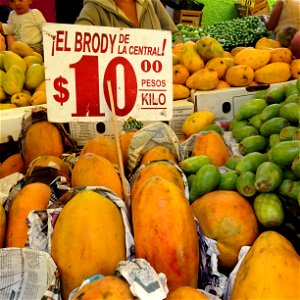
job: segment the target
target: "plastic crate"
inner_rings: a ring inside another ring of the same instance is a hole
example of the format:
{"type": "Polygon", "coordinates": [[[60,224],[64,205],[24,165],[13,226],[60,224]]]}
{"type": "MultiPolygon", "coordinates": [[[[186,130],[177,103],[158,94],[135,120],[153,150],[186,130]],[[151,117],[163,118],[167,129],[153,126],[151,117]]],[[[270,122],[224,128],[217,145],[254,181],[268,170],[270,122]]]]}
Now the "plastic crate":
{"type": "Polygon", "coordinates": [[[255,6],[253,7],[247,8],[246,6],[242,6],[240,3],[236,3],[236,8],[240,17],[244,17],[248,15],[252,15],[252,16],[256,15],[269,14],[270,10],[269,9],[268,2],[265,0],[256,0],[255,2],[255,6]]]}

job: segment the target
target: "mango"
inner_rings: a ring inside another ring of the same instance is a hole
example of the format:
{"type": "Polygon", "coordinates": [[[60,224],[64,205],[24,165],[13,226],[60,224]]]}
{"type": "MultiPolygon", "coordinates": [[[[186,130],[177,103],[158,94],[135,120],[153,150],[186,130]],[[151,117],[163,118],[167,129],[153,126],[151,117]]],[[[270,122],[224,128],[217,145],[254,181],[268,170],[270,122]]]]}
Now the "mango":
{"type": "Polygon", "coordinates": [[[2,86],[0,86],[0,103],[5,101],[7,99],[7,95],[4,90],[2,86]]]}
{"type": "Polygon", "coordinates": [[[186,42],[184,45],[179,57],[180,63],[181,64],[185,66],[188,70],[190,74],[191,74],[203,68],[204,68],[204,62],[197,51],[193,42],[186,42]]]}
{"type": "Polygon", "coordinates": [[[26,68],[27,68],[25,63],[21,57],[17,54],[11,51],[4,51],[4,59],[3,64],[4,62],[4,68],[6,72],[8,71],[11,66],[16,65],[18,65],[25,73],[26,68]]]}
{"type": "Polygon", "coordinates": [[[33,53],[33,49],[27,44],[23,42],[19,41],[14,41],[12,45],[11,46],[11,51],[12,51],[22,57],[23,57],[34,54],[33,53]]]}
{"type": "Polygon", "coordinates": [[[177,84],[173,83],[173,100],[176,100],[188,98],[190,94],[190,89],[184,85],[182,84],[177,84]]]}
{"type": "Polygon", "coordinates": [[[5,74],[5,71],[1,70],[0,71],[0,84],[1,88],[3,85],[2,81],[3,83],[3,78],[5,74]]]}
{"type": "Polygon", "coordinates": [[[204,91],[211,90],[216,88],[219,82],[218,74],[216,70],[203,68],[198,71],[194,72],[193,74],[189,76],[186,82],[186,86],[191,89],[203,90],[204,91]]]}
{"type": "Polygon", "coordinates": [[[213,58],[218,57],[223,57],[224,53],[224,50],[221,44],[215,38],[209,37],[202,37],[197,41],[195,46],[196,46],[197,51],[200,55],[202,59],[206,62],[213,58]]]}
{"type": "Polygon", "coordinates": [[[0,70],[5,70],[4,65],[4,54],[2,51],[0,54],[0,70]]]}
{"type": "Polygon", "coordinates": [[[44,65],[33,63],[35,64],[30,65],[27,70],[26,72],[26,76],[25,85],[26,89],[31,90],[35,89],[35,88],[45,80],[45,72],[44,65]]]}
{"type": "Polygon", "coordinates": [[[21,93],[17,93],[13,95],[12,95],[11,99],[11,103],[14,104],[19,107],[30,106],[30,98],[32,98],[28,94],[20,92],[21,93]]]}
{"type": "Polygon", "coordinates": [[[250,84],[253,81],[254,77],[254,70],[248,65],[237,65],[228,69],[225,75],[225,79],[231,86],[240,87],[246,86],[250,84]]]}
{"type": "Polygon", "coordinates": [[[46,92],[41,90],[42,91],[37,91],[33,93],[33,94],[30,98],[30,105],[37,105],[46,104],[47,102],[46,92]]]}
{"type": "Polygon", "coordinates": [[[254,80],[259,83],[265,83],[269,84],[274,83],[286,81],[291,77],[290,65],[286,63],[282,62],[273,62],[275,63],[270,63],[254,71],[254,80]]]}
{"type": "Polygon", "coordinates": [[[9,95],[13,95],[13,94],[21,92],[22,89],[24,85],[25,79],[25,74],[23,69],[18,65],[12,65],[3,77],[3,87],[5,92],[9,95]]]}
{"type": "Polygon", "coordinates": [[[31,55],[23,57],[23,61],[24,61],[27,67],[27,68],[31,65],[35,63],[39,64],[43,64],[43,60],[42,62],[41,58],[38,57],[33,55],[31,55]]]}

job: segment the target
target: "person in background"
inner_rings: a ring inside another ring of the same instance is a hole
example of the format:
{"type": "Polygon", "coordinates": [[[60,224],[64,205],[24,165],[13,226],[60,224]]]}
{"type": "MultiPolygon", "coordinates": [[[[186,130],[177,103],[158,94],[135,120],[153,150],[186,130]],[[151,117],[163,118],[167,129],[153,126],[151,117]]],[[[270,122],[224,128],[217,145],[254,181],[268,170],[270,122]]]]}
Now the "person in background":
{"type": "Polygon", "coordinates": [[[7,23],[0,23],[0,32],[6,35],[7,41],[7,50],[10,50],[12,44],[15,40],[23,42],[29,45],[33,50],[42,54],[43,53],[42,36],[42,26],[46,21],[43,15],[39,10],[35,9],[30,9],[30,5],[32,2],[32,0],[10,0],[10,5],[12,9],[8,17],[7,23]]]}
{"type": "Polygon", "coordinates": [[[82,9],[74,24],[108,26],[115,27],[138,28],[164,30],[168,30],[174,33],[179,33],[175,24],[160,0],[84,0],[82,9]]]}
{"type": "Polygon", "coordinates": [[[273,31],[273,38],[279,41],[283,47],[289,47],[290,43],[296,32],[300,30],[300,0],[277,0],[275,3],[269,16],[265,15],[262,15],[261,18],[265,25],[268,30],[273,31]]]}

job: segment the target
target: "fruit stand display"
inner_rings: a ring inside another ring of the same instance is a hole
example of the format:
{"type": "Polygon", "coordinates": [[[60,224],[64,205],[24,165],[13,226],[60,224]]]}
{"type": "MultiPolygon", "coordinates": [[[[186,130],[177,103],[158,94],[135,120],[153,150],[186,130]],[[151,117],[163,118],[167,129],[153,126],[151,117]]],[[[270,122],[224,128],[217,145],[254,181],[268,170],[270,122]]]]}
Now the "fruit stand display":
{"type": "Polygon", "coordinates": [[[300,299],[300,292],[298,288],[300,261],[299,221],[300,211],[300,144],[299,140],[300,90],[300,61],[294,58],[288,49],[265,37],[260,37],[252,47],[236,48],[227,51],[218,40],[211,36],[188,42],[173,47],[173,75],[174,101],[187,98],[200,92],[212,93],[216,90],[227,92],[243,87],[257,87],[258,91],[240,105],[226,128],[220,125],[216,112],[199,107],[182,121],[181,139],[167,123],[155,122],[146,125],[131,118],[125,121],[117,141],[100,133],[79,147],[61,124],[51,123],[47,120],[47,108],[36,104],[25,90],[29,90],[32,96],[43,83],[42,62],[30,63],[27,67],[28,76],[23,77],[17,66],[29,55],[6,51],[0,54],[4,63],[2,87],[5,97],[1,105],[16,105],[33,104],[34,109],[23,117],[21,134],[18,141],[20,151],[10,156],[0,164],[0,182],[2,190],[0,212],[0,258],[3,269],[0,275],[2,299],[8,299],[19,289],[24,298],[63,300],[104,299],[109,293],[113,299],[200,299],[223,300],[251,298],[300,299]],[[13,255],[19,256],[25,267],[16,276],[13,284],[8,279],[13,264],[4,264],[9,260],[18,261],[13,255]],[[42,253],[49,265],[41,270],[31,262],[42,253]],[[34,288],[28,271],[34,272],[39,288],[34,288]],[[28,71],[35,63],[37,69],[32,74],[28,71]]]}

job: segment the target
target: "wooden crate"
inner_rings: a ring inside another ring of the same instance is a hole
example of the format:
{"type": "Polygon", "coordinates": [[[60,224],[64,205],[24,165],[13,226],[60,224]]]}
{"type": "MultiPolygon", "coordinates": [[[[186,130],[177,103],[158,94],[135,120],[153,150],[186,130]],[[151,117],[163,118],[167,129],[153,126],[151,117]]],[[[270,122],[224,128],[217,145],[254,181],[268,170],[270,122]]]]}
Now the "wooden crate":
{"type": "Polygon", "coordinates": [[[238,11],[240,17],[244,17],[248,15],[252,15],[252,16],[256,15],[257,16],[263,14],[269,14],[270,12],[268,4],[269,3],[265,0],[256,0],[255,2],[255,6],[253,7],[248,8],[248,12],[247,9],[247,7],[243,6],[239,3],[236,3],[236,7],[238,11]]]}
{"type": "Polygon", "coordinates": [[[181,10],[175,10],[174,12],[173,19],[175,23],[176,24],[191,25],[196,27],[200,27],[201,26],[202,16],[202,11],[181,10]]]}

